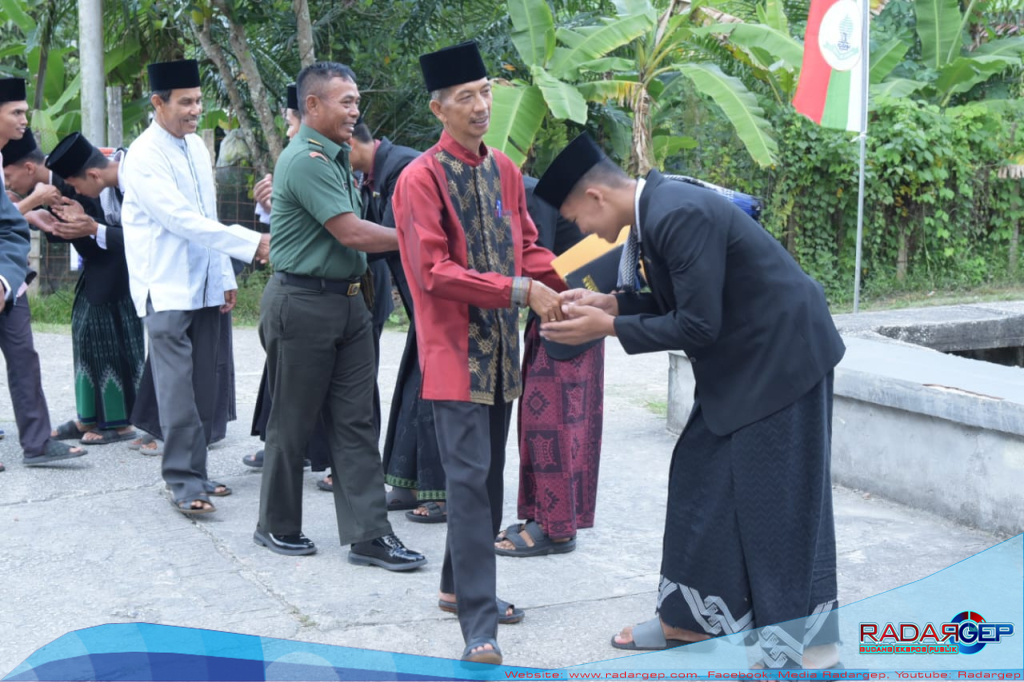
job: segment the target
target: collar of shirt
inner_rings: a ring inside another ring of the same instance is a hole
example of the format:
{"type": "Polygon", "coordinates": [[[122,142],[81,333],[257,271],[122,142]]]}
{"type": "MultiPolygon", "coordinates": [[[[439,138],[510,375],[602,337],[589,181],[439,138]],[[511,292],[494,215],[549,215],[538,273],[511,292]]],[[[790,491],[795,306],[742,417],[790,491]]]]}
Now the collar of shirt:
{"type": "Polygon", "coordinates": [[[364,175],[363,185],[372,191],[374,187],[374,179],[375,161],[377,153],[381,144],[381,140],[374,140],[374,150],[370,161],[371,165],[369,171],[364,175]]]}
{"type": "Polygon", "coordinates": [[[351,148],[346,143],[338,144],[305,124],[302,123],[296,137],[302,140],[311,140],[317,143],[322,147],[325,154],[333,160],[337,160],[343,151],[348,152],[351,148]]]}
{"type": "Polygon", "coordinates": [[[459,143],[445,129],[442,134],[439,145],[442,149],[467,164],[474,167],[482,164],[489,154],[488,148],[481,142],[479,150],[475,152],[468,150],[459,143]]]}
{"type": "Polygon", "coordinates": [[[641,244],[642,240],[641,224],[640,215],[640,201],[646,182],[646,178],[637,178],[634,201],[635,214],[634,215],[634,227],[637,237],[637,242],[641,244]]]}

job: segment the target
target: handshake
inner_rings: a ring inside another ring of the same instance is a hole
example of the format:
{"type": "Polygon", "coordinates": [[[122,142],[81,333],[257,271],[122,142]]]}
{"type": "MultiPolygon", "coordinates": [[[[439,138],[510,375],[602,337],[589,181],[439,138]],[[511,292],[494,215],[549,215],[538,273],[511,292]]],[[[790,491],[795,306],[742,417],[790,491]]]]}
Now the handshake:
{"type": "Polygon", "coordinates": [[[615,336],[614,320],[618,313],[618,304],[614,295],[595,292],[585,289],[573,289],[554,295],[556,299],[554,308],[549,307],[542,312],[531,306],[540,316],[542,321],[540,333],[543,338],[558,343],[577,345],[608,336],[615,336]]]}

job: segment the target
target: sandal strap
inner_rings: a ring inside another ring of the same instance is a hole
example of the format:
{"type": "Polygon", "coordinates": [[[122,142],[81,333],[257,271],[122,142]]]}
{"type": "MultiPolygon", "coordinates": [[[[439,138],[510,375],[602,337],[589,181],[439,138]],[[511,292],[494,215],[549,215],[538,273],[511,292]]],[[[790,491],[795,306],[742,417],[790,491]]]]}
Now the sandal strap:
{"type": "Polygon", "coordinates": [[[659,616],[654,618],[641,624],[635,625],[632,630],[632,635],[633,643],[638,647],[654,649],[661,649],[666,647],[667,643],[659,616]]]}

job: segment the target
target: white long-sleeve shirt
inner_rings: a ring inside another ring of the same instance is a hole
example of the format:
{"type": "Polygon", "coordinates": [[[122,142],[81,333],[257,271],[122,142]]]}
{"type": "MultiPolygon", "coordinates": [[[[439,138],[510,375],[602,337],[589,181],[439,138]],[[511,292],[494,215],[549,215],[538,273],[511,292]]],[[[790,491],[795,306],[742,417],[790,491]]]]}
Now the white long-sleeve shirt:
{"type": "Polygon", "coordinates": [[[145,317],[147,297],[151,301],[154,311],[189,310],[224,305],[224,293],[237,288],[230,258],[252,262],[259,244],[260,234],[238,225],[223,225],[217,221],[215,189],[209,152],[199,136],[192,134],[178,139],[154,121],[131,145],[120,166],[124,197],[121,214],[131,293],[138,315],[145,317]]]}

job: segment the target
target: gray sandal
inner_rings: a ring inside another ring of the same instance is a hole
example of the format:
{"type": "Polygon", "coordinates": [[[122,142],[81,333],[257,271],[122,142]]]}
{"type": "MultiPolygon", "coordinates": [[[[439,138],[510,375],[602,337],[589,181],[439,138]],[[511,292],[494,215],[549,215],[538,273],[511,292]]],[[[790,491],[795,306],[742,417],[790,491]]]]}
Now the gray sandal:
{"type": "Polygon", "coordinates": [[[688,643],[680,640],[666,640],[659,616],[632,627],[632,641],[628,643],[620,643],[616,641],[617,634],[612,636],[611,641],[612,646],[618,649],[638,651],[657,651],[669,649],[684,645],[688,643]]]}

